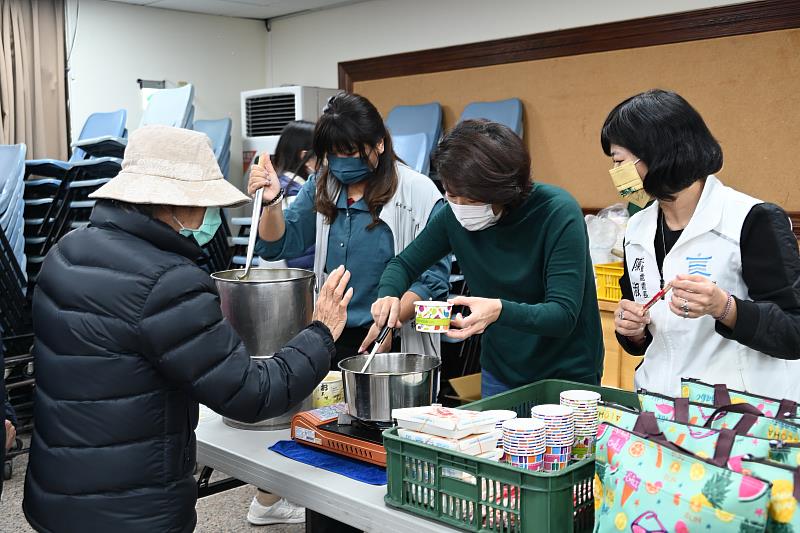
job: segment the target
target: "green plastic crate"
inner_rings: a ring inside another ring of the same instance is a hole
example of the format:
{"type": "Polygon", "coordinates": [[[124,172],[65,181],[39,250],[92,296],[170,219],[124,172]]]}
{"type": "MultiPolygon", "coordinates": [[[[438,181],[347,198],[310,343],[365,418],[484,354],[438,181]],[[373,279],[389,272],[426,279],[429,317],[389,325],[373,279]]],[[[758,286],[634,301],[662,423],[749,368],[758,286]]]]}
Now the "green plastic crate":
{"type": "MultiPolygon", "coordinates": [[[[388,478],[386,504],[442,523],[469,531],[482,532],[511,533],[592,531],[594,516],[593,493],[594,459],[587,458],[558,473],[544,473],[534,472],[402,439],[398,436],[396,427],[383,432],[388,478]]],[[[480,411],[499,409],[513,409],[522,417],[529,417],[531,406],[546,403],[559,403],[559,396],[562,391],[580,388],[600,392],[604,401],[639,409],[639,400],[635,393],[611,388],[597,387],[561,380],[545,380],[463,406],[463,408],[480,411]]]]}

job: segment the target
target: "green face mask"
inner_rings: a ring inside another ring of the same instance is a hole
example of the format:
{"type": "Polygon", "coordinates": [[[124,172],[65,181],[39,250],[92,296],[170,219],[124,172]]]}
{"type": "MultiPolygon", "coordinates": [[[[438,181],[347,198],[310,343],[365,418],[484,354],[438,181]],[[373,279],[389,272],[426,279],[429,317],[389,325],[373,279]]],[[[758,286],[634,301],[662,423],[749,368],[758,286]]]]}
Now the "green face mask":
{"type": "Polygon", "coordinates": [[[173,219],[181,226],[180,234],[189,237],[193,237],[200,246],[203,246],[212,240],[221,224],[220,207],[208,207],[205,212],[203,220],[201,224],[198,228],[194,229],[186,228],[173,214],[173,219]]]}

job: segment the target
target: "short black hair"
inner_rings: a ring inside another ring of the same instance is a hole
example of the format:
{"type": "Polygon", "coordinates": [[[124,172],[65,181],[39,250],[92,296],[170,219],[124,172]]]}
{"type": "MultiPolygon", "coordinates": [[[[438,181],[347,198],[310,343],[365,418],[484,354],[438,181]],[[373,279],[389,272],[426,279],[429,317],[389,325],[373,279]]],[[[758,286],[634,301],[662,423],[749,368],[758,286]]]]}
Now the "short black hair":
{"type": "Polygon", "coordinates": [[[531,191],[531,158],[521,138],[507,126],[484,119],[463,120],[443,137],[434,154],[433,163],[446,192],[455,196],[461,196],[476,201],[512,208],[522,203],[531,191]]]}
{"type": "Polygon", "coordinates": [[[313,155],[313,142],[315,126],[313,122],[302,120],[289,122],[282,130],[273,157],[273,164],[277,174],[281,175],[291,172],[305,179],[310,175],[306,165],[313,155]],[[307,152],[303,158],[300,154],[303,150],[307,152]]]}
{"type": "Polygon", "coordinates": [[[606,155],[611,155],[611,144],[618,145],[628,150],[647,165],[648,171],[644,181],[644,189],[650,195],[662,200],[673,200],[675,194],[722,168],[723,156],[721,147],[713,136],[699,113],[681,96],[673,92],[657,89],[653,89],[624,100],[610,112],[603,125],[601,133],[601,144],[606,155]]]}

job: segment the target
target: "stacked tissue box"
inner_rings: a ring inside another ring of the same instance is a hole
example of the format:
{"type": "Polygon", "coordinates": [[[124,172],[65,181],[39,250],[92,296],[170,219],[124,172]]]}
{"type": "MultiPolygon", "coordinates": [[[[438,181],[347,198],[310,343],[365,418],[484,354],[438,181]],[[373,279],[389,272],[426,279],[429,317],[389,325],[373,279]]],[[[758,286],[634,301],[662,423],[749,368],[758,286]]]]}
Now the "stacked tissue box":
{"type": "Polygon", "coordinates": [[[392,414],[399,426],[398,435],[402,438],[474,456],[490,454],[494,456],[502,431],[496,429],[497,418],[495,414],[448,408],[435,404],[430,406],[413,408],[393,409],[392,414]]]}

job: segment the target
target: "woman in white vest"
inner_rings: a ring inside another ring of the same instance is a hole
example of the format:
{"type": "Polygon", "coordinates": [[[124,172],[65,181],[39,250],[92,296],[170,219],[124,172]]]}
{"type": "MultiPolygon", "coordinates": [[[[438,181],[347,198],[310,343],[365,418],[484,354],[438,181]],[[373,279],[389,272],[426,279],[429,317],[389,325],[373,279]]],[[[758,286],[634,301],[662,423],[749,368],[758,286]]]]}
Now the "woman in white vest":
{"type": "Polygon", "coordinates": [[[630,354],[646,356],[636,372],[635,386],[659,393],[680,396],[680,378],[696,378],[763,395],[800,401],[800,292],[800,257],[789,219],[782,209],[725,186],[713,174],[722,168],[722,150],[695,109],[678,94],[653,89],[623,101],[607,117],[601,135],[602,150],[613,159],[612,176],[616,184],[627,182],[631,189],[643,188],[656,201],[630,219],[625,236],[625,273],[620,281],[623,297],[616,312],[615,323],[618,340],[630,354]],[[646,312],[642,307],[669,283],[673,291],[646,312]]]}
{"type": "MultiPolygon", "coordinates": [[[[342,358],[354,355],[368,348],[378,333],[372,322],[371,305],[377,298],[378,282],[388,262],[404,249],[424,229],[430,216],[444,204],[444,199],[430,178],[414,171],[400,162],[394,152],[391,138],[377,109],[367,99],[355,94],[342,93],[330,99],[316,125],[313,146],[318,163],[315,175],[309,178],[290,207],[284,211],[279,207],[283,193],[278,177],[269,164],[251,170],[248,189],[251,194],[259,188],[264,187],[264,209],[260,224],[256,253],[265,260],[289,259],[299,256],[311,245],[315,245],[314,270],[320,285],[339,264],[351,267],[354,295],[349,308],[347,327],[337,343],[337,355],[334,368],[342,358]]],[[[438,336],[415,332],[410,320],[414,314],[414,301],[446,298],[449,287],[449,257],[443,259],[421,275],[404,295],[401,318],[404,324],[394,348],[407,352],[441,355],[438,336]]],[[[393,339],[389,337],[382,350],[390,349],[393,339]]]]}

